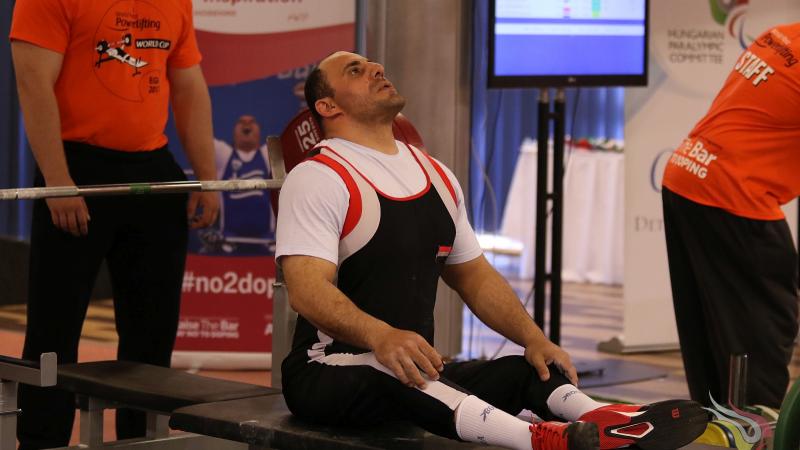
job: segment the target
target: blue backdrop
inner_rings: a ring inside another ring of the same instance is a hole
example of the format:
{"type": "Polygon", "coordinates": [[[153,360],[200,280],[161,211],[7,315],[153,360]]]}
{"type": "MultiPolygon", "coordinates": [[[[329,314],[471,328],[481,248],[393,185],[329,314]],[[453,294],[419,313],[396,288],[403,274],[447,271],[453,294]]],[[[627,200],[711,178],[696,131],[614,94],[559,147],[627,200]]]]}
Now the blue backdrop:
{"type": "MultiPolygon", "coordinates": [[[[19,111],[14,75],[11,61],[10,46],[6,38],[9,33],[14,1],[0,2],[0,35],[3,39],[3,43],[0,47],[0,188],[8,188],[32,185],[32,155],[27,149],[19,111]]],[[[28,234],[31,201],[23,202],[0,202],[0,235],[22,238],[28,234]]]]}
{"type": "MultiPolygon", "coordinates": [[[[280,74],[257,80],[233,84],[209,87],[209,91],[212,102],[214,135],[216,139],[232,144],[233,128],[242,114],[252,115],[260,125],[262,142],[269,135],[280,135],[289,120],[305,107],[305,103],[295,92],[299,83],[301,86],[314,64],[280,74]]],[[[171,113],[166,130],[170,147],[183,167],[189,167],[176,132],[171,113]]]]}
{"type": "MultiPolygon", "coordinates": [[[[239,117],[246,114],[254,117],[260,126],[262,144],[268,135],[280,136],[287,124],[305,105],[302,95],[302,87],[308,74],[316,63],[283,73],[252,81],[209,87],[212,102],[214,137],[233,146],[233,129],[239,117]]],[[[269,209],[266,220],[270,221],[272,215],[268,192],[260,192],[263,198],[238,201],[232,200],[235,195],[223,194],[222,220],[211,228],[219,230],[220,236],[274,240],[274,232],[269,224],[262,224],[263,217],[259,214],[249,212],[253,208],[260,212],[264,208],[269,209]],[[252,228],[264,229],[264,234],[252,235],[252,228]],[[250,230],[248,235],[240,234],[245,229],[250,230]]],[[[216,250],[210,250],[203,245],[203,235],[208,233],[208,229],[190,231],[189,253],[197,253],[234,256],[247,256],[272,254],[265,245],[258,244],[252,245],[242,244],[237,247],[223,247],[216,250]]],[[[177,134],[171,115],[166,130],[170,145],[170,149],[186,171],[191,170],[177,134]]]]}

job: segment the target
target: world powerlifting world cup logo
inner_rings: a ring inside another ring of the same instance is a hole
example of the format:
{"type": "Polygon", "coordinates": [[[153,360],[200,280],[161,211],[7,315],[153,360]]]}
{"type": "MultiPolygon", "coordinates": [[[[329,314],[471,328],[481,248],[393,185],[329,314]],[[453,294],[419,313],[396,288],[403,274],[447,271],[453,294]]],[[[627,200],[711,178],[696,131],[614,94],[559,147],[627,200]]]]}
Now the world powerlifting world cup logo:
{"type": "Polygon", "coordinates": [[[162,93],[161,85],[167,58],[172,48],[172,32],[166,17],[156,5],[144,0],[117,0],[107,11],[98,25],[94,41],[94,72],[101,84],[116,96],[132,102],[141,102],[150,97],[159,97],[162,93]]]}

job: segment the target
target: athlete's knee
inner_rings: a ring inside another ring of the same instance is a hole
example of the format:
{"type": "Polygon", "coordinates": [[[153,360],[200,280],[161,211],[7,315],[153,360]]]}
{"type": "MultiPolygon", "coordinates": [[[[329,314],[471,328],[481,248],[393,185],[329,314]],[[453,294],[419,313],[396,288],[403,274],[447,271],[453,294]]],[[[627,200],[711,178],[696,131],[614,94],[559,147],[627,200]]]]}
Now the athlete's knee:
{"type": "MultiPolygon", "coordinates": [[[[511,355],[497,359],[496,364],[500,365],[501,370],[509,374],[519,375],[520,376],[526,378],[534,377],[538,379],[539,377],[535,369],[525,357],[520,355],[511,355]]],[[[556,365],[551,363],[547,366],[552,380],[554,377],[559,381],[563,381],[562,385],[570,382],[562,375],[560,370],[556,365]]]]}
{"type": "Polygon", "coordinates": [[[495,360],[495,364],[498,364],[503,370],[515,373],[535,373],[533,366],[521,355],[510,355],[499,358],[495,360]]]}
{"type": "Polygon", "coordinates": [[[495,361],[502,366],[502,370],[506,375],[506,380],[519,380],[526,385],[534,384],[538,385],[544,383],[553,389],[564,384],[572,384],[556,365],[552,363],[547,366],[550,374],[550,378],[546,382],[542,382],[540,377],[536,370],[527,360],[524,356],[515,356],[506,356],[495,361]]]}

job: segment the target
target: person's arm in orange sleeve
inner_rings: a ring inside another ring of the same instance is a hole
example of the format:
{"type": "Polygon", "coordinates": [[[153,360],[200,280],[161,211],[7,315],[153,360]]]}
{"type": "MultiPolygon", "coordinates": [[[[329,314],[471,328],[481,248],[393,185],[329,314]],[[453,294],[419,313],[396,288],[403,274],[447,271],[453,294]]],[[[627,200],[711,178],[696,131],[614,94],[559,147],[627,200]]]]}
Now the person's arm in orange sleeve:
{"type": "MultiPolygon", "coordinates": [[[[199,65],[195,65],[187,68],[170,68],[168,73],[170,84],[172,105],[177,131],[190,163],[198,180],[216,180],[216,174],[211,112],[211,102],[206,83],[199,65]]],[[[215,192],[196,192],[191,195],[187,212],[192,228],[207,227],[215,222],[220,208],[220,195],[215,192]],[[201,216],[195,216],[198,206],[203,207],[201,216]]]]}
{"type": "MultiPolygon", "coordinates": [[[[13,40],[11,44],[12,57],[16,75],[17,87],[27,135],[36,161],[43,175],[47,186],[74,186],[67,164],[62,142],[59,109],[54,88],[62,67],[63,54],[24,41],[13,40]]],[[[87,206],[82,197],[46,199],[53,221],[56,226],[77,236],[87,234],[90,219],[87,206]]]]}

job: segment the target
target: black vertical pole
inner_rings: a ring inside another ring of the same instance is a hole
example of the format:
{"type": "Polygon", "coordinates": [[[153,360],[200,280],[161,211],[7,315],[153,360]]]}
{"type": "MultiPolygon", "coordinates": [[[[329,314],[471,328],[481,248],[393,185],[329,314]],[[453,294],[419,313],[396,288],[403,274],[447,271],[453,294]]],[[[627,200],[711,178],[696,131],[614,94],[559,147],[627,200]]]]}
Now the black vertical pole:
{"type": "Polygon", "coordinates": [[[729,364],[728,406],[739,408],[744,408],[747,403],[748,354],[731,354],[729,364]]]}
{"type": "Polygon", "coordinates": [[[357,54],[367,55],[366,35],[367,35],[366,31],[368,20],[368,5],[366,0],[356,0],[356,43],[355,45],[357,54]]]}
{"type": "Polygon", "coordinates": [[[546,260],[547,247],[546,243],[547,229],[548,166],[548,144],[549,138],[550,106],[549,92],[547,88],[541,88],[539,92],[538,110],[537,149],[537,184],[536,207],[535,254],[534,297],[534,322],[544,331],[545,305],[545,285],[547,277],[545,264],[546,260]]]}
{"type": "MultiPolygon", "coordinates": [[[[0,92],[0,148],[4,149],[0,151],[0,188],[19,187],[23,174],[18,173],[19,159],[18,151],[19,135],[19,109],[14,72],[12,65],[10,47],[7,43],[0,47],[0,92]]],[[[18,217],[22,210],[22,202],[1,202],[0,207],[0,235],[19,235],[18,217]]],[[[0,2],[0,35],[8,37],[14,5],[13,1],[0,2]]]]}
{"type": "Polygon", "coordinates": [[[552,238],[551,256],[550,291],[550,321],[549,328],[551,341],[560,346],[561,298],[562,247],[563,237],[563,185],[564,165],[565,111],[565,93],[563,88],[558,88],[554,103],[554,114],[553,119],[554,123],[553,138],[554,142],[553,159],[552,220],[551,226],[552,238]]]}

